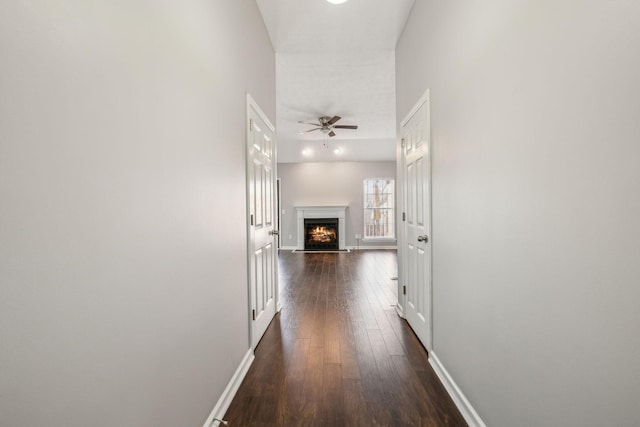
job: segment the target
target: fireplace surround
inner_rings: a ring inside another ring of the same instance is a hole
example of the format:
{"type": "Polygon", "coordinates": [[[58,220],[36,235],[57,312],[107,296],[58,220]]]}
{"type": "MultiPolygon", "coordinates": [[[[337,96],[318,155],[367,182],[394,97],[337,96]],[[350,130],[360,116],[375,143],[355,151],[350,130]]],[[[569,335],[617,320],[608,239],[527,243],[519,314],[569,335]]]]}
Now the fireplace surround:
{"type": "Polygon", "coordinates": [[[345,223],[347,205],[339,205],[337,206],[300,206],[296,207],[297,223],[297,250],[305,250],[305,229],[304,225],[305,219],[337,219],[338,223],[337,241],[338,241],[337,249],[342,250],[346,250],[346,240],[345,223]]]}

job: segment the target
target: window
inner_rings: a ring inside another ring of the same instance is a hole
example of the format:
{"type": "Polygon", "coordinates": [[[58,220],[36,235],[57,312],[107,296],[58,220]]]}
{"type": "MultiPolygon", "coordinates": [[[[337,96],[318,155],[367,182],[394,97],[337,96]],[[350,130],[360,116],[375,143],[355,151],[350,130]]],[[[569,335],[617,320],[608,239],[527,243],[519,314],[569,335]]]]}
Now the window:
{"type": "Polygon", "coordinates": [[[395,204],[394,195],[394,179],[381,178],[377,179],[364,179],[364,238],[394,238],[395,233],[394,214],[394,208],[395,204]]]}

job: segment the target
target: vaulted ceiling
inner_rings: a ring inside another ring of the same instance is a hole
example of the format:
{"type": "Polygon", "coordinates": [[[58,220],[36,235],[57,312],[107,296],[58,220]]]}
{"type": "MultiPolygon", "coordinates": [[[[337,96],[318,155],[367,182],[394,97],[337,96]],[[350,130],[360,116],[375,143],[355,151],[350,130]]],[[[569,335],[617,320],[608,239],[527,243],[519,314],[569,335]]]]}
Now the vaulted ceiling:
{"type": "Polygon", "coordinates": [[[332,4],[324,0],[256,0],[276,52],[276,124],[279,162],[362,161],[394,160],[396,131],[395,96],[395,46],[415,0],[349,0],[342,4],[332,4]],[[335,129],[336,136],[331,137],[321,130],[300,134],[314,127],[297,122],[318,122],[319,116],[341,116],[336,125],[358,125],[358,130],[335,129]]]}

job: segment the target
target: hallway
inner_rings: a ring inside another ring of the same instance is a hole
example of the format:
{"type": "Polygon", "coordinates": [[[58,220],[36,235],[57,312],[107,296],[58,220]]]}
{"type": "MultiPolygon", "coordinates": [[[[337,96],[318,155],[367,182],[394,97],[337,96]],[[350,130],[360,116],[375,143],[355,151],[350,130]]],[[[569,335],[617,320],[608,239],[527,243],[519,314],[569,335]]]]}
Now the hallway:
{"type": "Polygon", "coordinates": [[[370,250],[357,252],[304,254],[285,251],[279,254],[281,312],[274,319],[256,350],[256,358],[225,417],[231,426],[466,426],[465,422],[428,363],[426,352],[405,322],[395,314],[396,288],[397,260],[395,251],[370,250]]]}

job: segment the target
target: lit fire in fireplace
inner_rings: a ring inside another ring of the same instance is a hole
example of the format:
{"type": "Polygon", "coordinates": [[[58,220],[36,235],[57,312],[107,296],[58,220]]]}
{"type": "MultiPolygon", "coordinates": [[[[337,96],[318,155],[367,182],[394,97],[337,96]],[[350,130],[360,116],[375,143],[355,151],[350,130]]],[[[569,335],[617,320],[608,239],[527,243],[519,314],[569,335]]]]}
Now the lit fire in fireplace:
{"type": "Polygon", "coordinates": [[[336,230],[331,228],[327,228],[323,226],[318,226],[308,231],[309,240],[312,242],[327,243],[335,241],[337,237],[336,230]]]}

